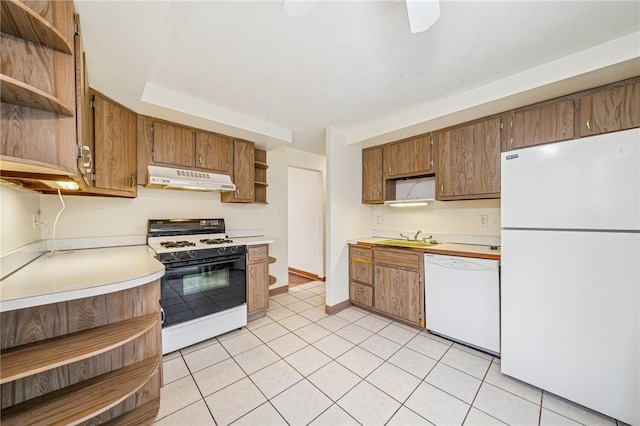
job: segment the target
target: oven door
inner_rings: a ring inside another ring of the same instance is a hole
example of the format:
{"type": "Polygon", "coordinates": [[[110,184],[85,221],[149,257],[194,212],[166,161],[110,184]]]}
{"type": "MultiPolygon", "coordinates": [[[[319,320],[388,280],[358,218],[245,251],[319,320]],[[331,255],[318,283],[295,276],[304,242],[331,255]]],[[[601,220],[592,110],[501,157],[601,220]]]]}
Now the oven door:
{"type": "Polygon", "coordinates": [[[164,320],[162,326],[166,327],[209,315],[235,307],[246,303],[246,268],[245,255],[237,255],[220,259],[216,258],[201,264],[188,264],[183,263],[166,265],[166,272],[161,282],[161,305],[164,312],[164,320]]]}

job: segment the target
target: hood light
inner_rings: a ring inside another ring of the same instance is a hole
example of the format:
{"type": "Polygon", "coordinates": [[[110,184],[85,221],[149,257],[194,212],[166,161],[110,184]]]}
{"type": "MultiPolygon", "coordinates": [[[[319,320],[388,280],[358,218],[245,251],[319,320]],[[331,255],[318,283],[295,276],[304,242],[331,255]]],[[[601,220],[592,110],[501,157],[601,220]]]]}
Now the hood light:
{"type": "Polygon", "coordinates": [[[401,200],[385,201],[384,204],[393,207],[409,207],[426,206],[432,203],[434,200],[423,200],[418,199],[414,200],[401,200]]]}

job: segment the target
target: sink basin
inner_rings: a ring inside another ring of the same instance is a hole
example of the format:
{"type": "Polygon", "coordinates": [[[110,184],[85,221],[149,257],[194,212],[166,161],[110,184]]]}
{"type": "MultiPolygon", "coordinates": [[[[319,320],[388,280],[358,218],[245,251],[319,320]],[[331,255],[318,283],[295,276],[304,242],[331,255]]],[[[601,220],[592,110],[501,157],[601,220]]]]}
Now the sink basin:
{"type": "Polygon", "coordinates": [[[433,242],[427,241],[426,242],[420,241],[409,241],[402,239],[390,239],[388,240],[379,241],[378,244],[401,247],[407,247],[424,248],[433,246],[438,244],[437,242],[433,242]]]}

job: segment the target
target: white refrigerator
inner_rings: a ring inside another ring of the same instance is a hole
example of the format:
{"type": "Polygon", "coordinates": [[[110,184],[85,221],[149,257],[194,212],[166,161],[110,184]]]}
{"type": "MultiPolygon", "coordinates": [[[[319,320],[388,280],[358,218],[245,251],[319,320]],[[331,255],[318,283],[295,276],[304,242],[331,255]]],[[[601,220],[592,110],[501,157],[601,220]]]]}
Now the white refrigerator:
{"type": "Polygon", "coordinates": [[[501,368],[503,373],[632,425],[640,425],[640,128],[502,153],[501,162],[501,219],[502,223],[501,282],[501,368]]]}

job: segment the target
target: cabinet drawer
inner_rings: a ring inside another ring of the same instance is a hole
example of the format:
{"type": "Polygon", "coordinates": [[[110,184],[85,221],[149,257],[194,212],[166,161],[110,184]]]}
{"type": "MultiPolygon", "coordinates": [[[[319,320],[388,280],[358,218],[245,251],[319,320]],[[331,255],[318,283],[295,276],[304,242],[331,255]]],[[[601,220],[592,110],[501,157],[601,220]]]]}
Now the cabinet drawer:
{"type": "Polygon", "coordinates": [[[373,307],[373,289],[372,287],[354,282],[350,282],[350,300],[354,303],[362,305],[371,308],[373,307]]]}
{"type": "Polygon", "coordinates": [[[373,268],[372,263],[363,262],[355,260],[350,260],[350,279],[368,284],[372,284],[373,268]]]}
{"type": "Polygon", "coordinates": [[[420,271],[422,268],[422,261],[423,257],[422,253],[414,252],[407,250],[381,249],[376,249],[374,252],[374,264],[383,264],[399,268],[410,269],[420,271]]]}
{"type": "Polygon", "coordinates": [[[372,249],[368,247],[357,246],[352,244],[349,248],[349,255],[351,259],[356,258],[371,261],[372,259],[372,249]]]}
{"type": "Polygon", "coordinates": [[[255,245],[253,246],[248,246],[248,260],[251,261],[262,260],[267,259],[268,255],[268,245],[255,245]]]}

